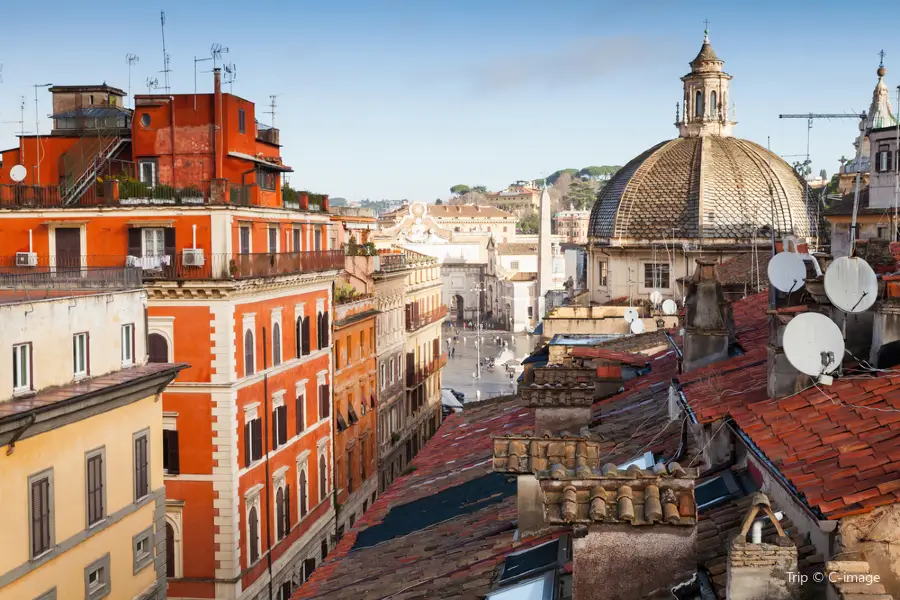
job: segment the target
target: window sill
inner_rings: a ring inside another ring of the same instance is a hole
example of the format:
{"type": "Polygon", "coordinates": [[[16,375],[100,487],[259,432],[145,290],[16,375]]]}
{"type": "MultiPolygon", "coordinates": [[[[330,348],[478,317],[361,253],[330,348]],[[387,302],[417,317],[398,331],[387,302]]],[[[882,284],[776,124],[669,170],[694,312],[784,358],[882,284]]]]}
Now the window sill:
{"type": "Polygon", "coordinates": [[[47,550],[41,553],[30,558],[30,562],[36,562],[41,561],[48,557],[54,553],[55,547],[52,547],[47,550]]]}
{"type": "Polygon", "coordinates": [[[23,389],[25,390],[13,391],[13,398],[26,398],[34,396],[38,393],[32,389],[23,389]]]}
{"type": "Polygon", "coordinates": [[[88,524],[87,529],[88,530],[90,530],[96,527],[105,523],[107,519],[107,517],[105,516],[94,523],[88,524]]]}

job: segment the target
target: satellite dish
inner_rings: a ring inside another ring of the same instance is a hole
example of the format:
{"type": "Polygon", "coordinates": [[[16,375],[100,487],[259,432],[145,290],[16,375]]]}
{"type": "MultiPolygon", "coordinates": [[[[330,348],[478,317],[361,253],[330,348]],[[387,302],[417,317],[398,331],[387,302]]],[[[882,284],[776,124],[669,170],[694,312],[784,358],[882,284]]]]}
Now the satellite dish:
{"type": "Polygon", "coordinates": [[[826,271],[824,279],[824,288],[829,301],[835,306],[846,312],[856,313],[865,311],[873,305],[877,297],[877,279],[873,270],[865,260],[857,257],[842,257],[835,260],[826,271]]]}
{"type": "Polygon", "coordinates": [[[634,334],[639,334],[644,332],[645,328],[643,321],[639,319],[637,319],[630,323],[630,331],[634,334]]]}
{"type": "Polygon", "coordinates": [[[805,264],[801,257],[797,254],[789,252],[783,252],[773,256],[768,265],[767,271],[769,280],[774,287],[782,292],[789,293],[797,290],[803,287],[807,274],[805,264]]]}
{"type": "Polygon", "coordinates": [[[662,302],[662,293],[658,290],[653,290],[650,295],[650,299],[653,304],[657,305],[662,302]]]}
{"type": "Polygon", "coordinates": [[[27,172],[26,168],[22,164],[18,164],[11,167],[10,172],[10,176],[13,181],[17,183],[21,182],[25,179],[27,172]]]}
{"type": "Polygon", "coordinates": [[[666,299],[662,304],[663,312],[667,315],[674,315],[677,311],[677,305],[675,301],[671,299],[666,299]]]}
{"type": "Polygon", "coordinates": [[[845,350],[845,346],[841,330],[830,318],[818,313],[802,313],[792,319],[785,329],[783,336],[783,345],[786,357],[796,369],[808,375],[815,377],[832,372],[840,366],[845,350]]]}
{"type": "Polygon", "coordinates": [[[627,323],[631,323],[635,321],[639,316],[638,311],[634,308],[628,308],[624,313],[623,317],[627,323]]]}

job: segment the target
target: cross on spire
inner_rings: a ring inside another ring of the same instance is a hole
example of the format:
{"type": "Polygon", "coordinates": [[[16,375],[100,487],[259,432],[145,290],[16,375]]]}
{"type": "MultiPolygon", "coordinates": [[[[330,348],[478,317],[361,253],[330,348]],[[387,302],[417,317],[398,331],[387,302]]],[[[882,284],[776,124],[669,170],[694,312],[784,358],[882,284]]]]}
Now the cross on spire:
{"type": "Polygon", "coordinates": [[[707,42],[708,40],[708,30],[709,20],[707,19],[704,20],[705,30],[704,32],[705,36],[707,42]]]}
{"type": "Polygon", "coordinates": [[[883,60],[886,53],[885,53],[883,49],[878,53],[880,58],[880,62],[879,66],[882,67],[883,67],[883,60]]]}

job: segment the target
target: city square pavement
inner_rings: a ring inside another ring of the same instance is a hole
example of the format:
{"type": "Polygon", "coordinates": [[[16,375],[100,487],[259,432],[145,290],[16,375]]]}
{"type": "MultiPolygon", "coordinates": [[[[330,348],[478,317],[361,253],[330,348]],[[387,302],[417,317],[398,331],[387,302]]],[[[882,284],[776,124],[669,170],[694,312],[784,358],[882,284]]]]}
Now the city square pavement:
{"type": "MultiPolygon", "coordinates": [[[[454,354],[448,358],[447,366],[443,370],[443,388],[451,388],[465,394],[466,401],[475,401],[479,390],[481,399],[513,393],[515,389],[515,379],[511,381],[506,368],[496,364],[491,372],[482,367],[480,379],[475,378],[477,360],[476,335],[473,331],[460,330],[458,343],[452,340],[457,328],[444,327],[442,331],[442,351],[448,351],[447,339],[450,338],[454,354]]],[[[511,355],[520,362],[530,354],[538,337],[524,333],[513,333],[502,331],[485,331],[482,335],[481,358],[492,357],[496,360],[504,349],[494,341],[498,336],[508,344],[505,356],[511,355]]],[[[521,370],[515,372],[516,379],[521,370]]]]}

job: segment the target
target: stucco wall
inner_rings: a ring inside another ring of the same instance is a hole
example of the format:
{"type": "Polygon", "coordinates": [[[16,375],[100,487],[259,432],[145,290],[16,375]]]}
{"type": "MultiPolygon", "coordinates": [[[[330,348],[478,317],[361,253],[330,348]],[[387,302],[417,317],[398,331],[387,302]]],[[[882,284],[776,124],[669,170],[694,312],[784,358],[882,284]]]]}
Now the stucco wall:
{"type": "Polygon", "coordinates": [[[871,574],[878,574],[888,593],[895,597],[900,596],[900,506],[895,504],[879,508],[867,514],[842,519],[838,525],[837,534],[836,552],[847,552],[848,559],[869,561],[871,574]]]}
{"type": "MultiPolygon", "coordinates": [[[[138,290],[0,305],[0,321],[3,331],[4,351],[9,361],[12,345],[27,342],[32,343],[32,361],[33,387],[37,390],[74,381],[72,335],[84,332],[89,333],[89,376],[95,376],[109,373],[122,368],[121,326],[127,324],[134,324],[134,363],[139,364],[146,362],[144,307],[145,291],[138,290]]],[[[9,397],[13,386],[12,371],[7,361],[0,371],[0,397],[9,397]]]]}
{"type": "Polygon", "coordinates": [[[4,524],[0,529],[0,578],[7,576],[11,570],[29,564],[29,513],[28,476],[53,468],[53,507],[55,544],[65,544],[84,534],[86,529],[86,452],[105,446],[106,515],[111,522],[115,514],[130,512],[60,555],[1,589],[0,598],[31,599],[56,585],[59,600],[84,599],[84,567],[110,552],[112,598],[132,598],[153,584],[157,577],[152,564],[133,575],[132,537],[153,525],[154,502],[152,496],[136,508],[134,504],[133,461],[133,434],[149,428],[150,486],[151,493],[162,486],[162,404],[153,395],[144,399],[127,405],[18,442],[13,453],[3,457],[3,485],[0,501],[4,524]]]}

